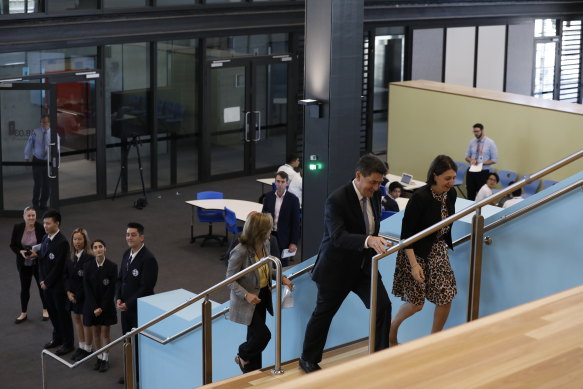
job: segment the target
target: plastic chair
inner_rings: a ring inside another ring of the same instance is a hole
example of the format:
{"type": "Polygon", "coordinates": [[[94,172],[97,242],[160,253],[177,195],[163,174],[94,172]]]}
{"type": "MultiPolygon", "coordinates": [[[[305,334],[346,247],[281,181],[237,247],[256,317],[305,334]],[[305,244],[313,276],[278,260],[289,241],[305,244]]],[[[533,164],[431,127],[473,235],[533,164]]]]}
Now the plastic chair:
{"type": "Polygon", "coordinates": [[[393,211],[389,211],[381,210],[381,221],[382,221],[393,215],[397,213],[398,212],[393,211]]]}
{"type": "Polygon", "coordinates": [[[224,210],[224,215],[226,227],[227,235],[230,231],[233,235],[229,244],[229,247],[233,246],[232,242],[237,239],[238,235],[242,232],[243,227],[239,226],[238,227],[238,223],[235,212],[225,207],[224,210]]]}
{"type": "Polygon", "coordinates": [[[454,184],[454,186],[460,193],[464,198],[467,198],[467,195],[463,192],[462,187],[466,173],[469,168],[469,164],[465,162],[456,162],[457,167],[458,167],[456,175],[456,180],[454,184]]]}
{"type": "Polygon", "coordinates": [[[386,186],[382,185],[380,185],[379,189],[381,192],[381,196],[383,196],[383,197],[387,195],[387,190],[386,186]]]}
{"type": "MultiPolygon", "coordinates": [[[[542,180],[538,179],[526,185],[521,189],[523,189],[523,193],[522,197],[525,198],[533,195],[537,192],[540,185],[541,181],[542,180]]],[[[523,180],[526,176],[522,176],[523,180]]]]}
{"type": "MultiPolygon", "coordinates": [[[[212,227],[212,223],[225,222],[224,212],[220,210],[205,210],[201,208],[197,208],[197,214],[199,222],[204,223],[209,223],[209,229],[207,234],[193,237],[192,242],[199,238],[203,239],[201,246],[202,248],[208,240],[214,240],[218,241],[222,246],[226,240],[226,236],[217,235],[213,234],[212,227]]],[[[223,199],[224,197],[222,192],[206,191],[197,193],[197,200],[210,199],[223,199]]]]}
{"type": "Polygon", "coordinates": [[[514,181],[515,182],[517,180],[518,174],[515,172],[507,170],[498,170],[498,174],[500,181],[501,187],[504,188],[508,186],[510,182],[514,181]]]}
{"type": "Polygon", "coordinates": [[[550,180],[544,180],[543,182],[542,189],[540,190],[544,190],[556,184],[557,182],[558,181],[550,180]]]}

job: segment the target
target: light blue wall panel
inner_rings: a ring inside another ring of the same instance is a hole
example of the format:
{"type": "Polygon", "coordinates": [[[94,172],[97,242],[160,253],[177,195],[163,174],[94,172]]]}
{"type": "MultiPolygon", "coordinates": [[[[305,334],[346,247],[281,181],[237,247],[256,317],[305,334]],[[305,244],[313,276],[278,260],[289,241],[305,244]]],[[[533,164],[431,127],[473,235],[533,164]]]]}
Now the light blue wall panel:
{"type": "Polygon", "coordinates": [[[434,29],[417,29],[413,31],[412,68],[412,80],[426,80],[442,82],[443,55],[443,47],[444,29],[440,28],[434,29]]]}

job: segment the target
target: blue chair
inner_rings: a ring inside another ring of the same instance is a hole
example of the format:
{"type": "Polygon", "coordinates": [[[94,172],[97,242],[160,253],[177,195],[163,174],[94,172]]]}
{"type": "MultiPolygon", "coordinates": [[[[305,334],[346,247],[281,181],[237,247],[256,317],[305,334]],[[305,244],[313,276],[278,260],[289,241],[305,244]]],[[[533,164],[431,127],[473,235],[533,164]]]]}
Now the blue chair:
{"type": "Polygon", "coordinates": [[[381,221],[386,219],[391,216],[397,213],[398,212],[393,211],[389,211],[381,210],[381,221]]]}
{"type": "MultiPolygon", "coordinates": [[[[204,223],[209,223],[209,229],[207,234],[193,237],[192,242],[199,238],[204,239],[200,246],[203,247],[208,240],[217,240],[222,246],[226,240],[226,236],[217,235],[213,234],[212,227],[213,223],[225,222],[225,218],[222,210],[205,210],[201,208],[197,208],[197,214],[199,222],[204,223]]],[[[223,193],[211,191],[197,192],[197,200],[210,199],[223,199],[224,197],[223,193]]]]}
{"type": "MultiPolygon", "coordinates": [[[[539,187],[541,183],[541,179],[538,179],[526,185],[522,188],[523,190],[523,198],[525,198],[533,195],[537,192],[539,187]]],[[[522,176],[523,180],[527,176],[522,176]]]]}
{"type": "Polygon", "coordinates": [[[381,196],[384,197],[387,195],[387,190],[386,186],[382,185],[380,185],[379,189],[381,192],[381,196]]]}
{"type": "Polygon", "coordinates": [[[544,180],[543,183],[541,191],[542,190],[549,188],[551,186],[552,186],[557,183],[557,181],[551,180],[544,180]]]}
{"type": "Polygon", "coordinates": [[[238,235],[242,232],[243,227],[239,226],[238,227],[238,223],[235,212],[225,207],[224,210],[224,217],[226,226],[227,236],[230,231],[233,235],[229,247],[233,246],[233,241],[237,239],[238,235]]]}
{"type": "Polygon", "coordinates": [[[469,168],[469,164],[465,162],[456,162],[457,167],[458,167],[456,175],[456,180],[454,184],[454,186],[460,193],[464,198],[467,198],[467,195],[463,192],[462,187],[466,173],[469,168]]]}
{"type": "Polygon", "coordinates": [[[507,170],[498,170],[498,174],[500,181],[501,186],[502,188],[506,188],[509,184],[509,183],[513,181],[516,182],[517,180],[518,174],[515,172],[507,170]]]}

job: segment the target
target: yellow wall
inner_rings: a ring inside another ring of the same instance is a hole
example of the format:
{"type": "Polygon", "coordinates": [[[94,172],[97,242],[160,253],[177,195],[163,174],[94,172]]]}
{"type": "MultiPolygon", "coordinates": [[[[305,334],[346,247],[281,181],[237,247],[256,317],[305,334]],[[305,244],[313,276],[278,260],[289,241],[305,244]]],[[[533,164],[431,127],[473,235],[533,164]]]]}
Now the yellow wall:
{"type": "MultiPolygon", "coordinates": [[[[425,180],[429,164],[437,154],[447,154],[457,161],[463,161],[469,141],[473,138],[472,125],[477,122],[484,124],[486,135],[496,141],[499,157],[495,168],[515,171],[519,174],[533,173],[583,148],[583,114],[537,107],[438,91],[446,84],[434,83],[432,90],[406,86],[417,83],[413,81],[390,85],[388,148],[387,160],[390,166],[390,172],[399,175],[403,172],[413,174],[414,178],[425,180]]],[[[583,170],[583,159],[546,176],[548,179],[561,180],[583,170]]],[[[461,88],[470,93],[480,89],[453,87],[458,93],[461,88]]],[[[558,107],[569,103],[551,102],[558,107]]],[[[517,96],[498,92],[500,96],[517,96]]],[[[523,95],[519,100],[526,101],[523,95]]],[[[420,81],[426,85],[431,83],[420,81]]]]}

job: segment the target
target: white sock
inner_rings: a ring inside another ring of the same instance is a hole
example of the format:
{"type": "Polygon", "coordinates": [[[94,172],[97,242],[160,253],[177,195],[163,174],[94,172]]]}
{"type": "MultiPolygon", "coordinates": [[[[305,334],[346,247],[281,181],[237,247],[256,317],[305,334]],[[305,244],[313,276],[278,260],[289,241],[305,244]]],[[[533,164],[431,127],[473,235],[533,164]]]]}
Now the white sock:
{"type": "Polygon", "coordinates": [[[83,350],[85,350],[86,343],[84,342],[79,342],[79,348],[83,350]]]}
{"type": "Polygon", "coordinates": [[[85,344],[84,348],[83,349],[88,352],[91,353],[92,351],[92,346],[88,344],[85,344]]]}
{"type": "Polygon", "coordinates": [[[101,359],[104,361],[108,361],[108,353],[104,352],[105,353],[101,353],[101,359]]]}

